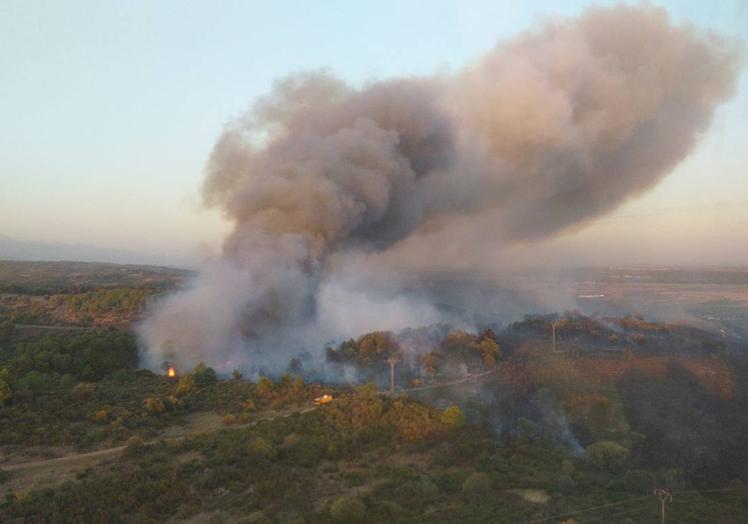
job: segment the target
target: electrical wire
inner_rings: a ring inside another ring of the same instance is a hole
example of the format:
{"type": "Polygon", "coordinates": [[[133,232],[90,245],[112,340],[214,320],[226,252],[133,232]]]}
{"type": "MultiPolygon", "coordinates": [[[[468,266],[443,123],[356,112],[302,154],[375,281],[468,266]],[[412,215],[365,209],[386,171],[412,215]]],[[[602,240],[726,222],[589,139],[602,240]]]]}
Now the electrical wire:
{"type": "Polygon", "coordinates": [[[524,524],[533,524],[545,522],[556,519],[563,518],[587,512],[625,504],[637,501],[641,501],[646,499],[650,499],[650,495],[643,496],[605,504],[582,509],[562,514],[554,515],[538,519],[525,521],[524,524]]]}

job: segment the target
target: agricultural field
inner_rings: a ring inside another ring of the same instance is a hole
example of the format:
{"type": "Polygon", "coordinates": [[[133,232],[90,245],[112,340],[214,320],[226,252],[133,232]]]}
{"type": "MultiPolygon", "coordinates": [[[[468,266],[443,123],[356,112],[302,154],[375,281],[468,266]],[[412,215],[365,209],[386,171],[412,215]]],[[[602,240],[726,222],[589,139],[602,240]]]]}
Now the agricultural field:
{"type": "Polygon", "coordinates": [[[186,270],[160,267],[79,262],[44,262],[4,261],[0,260],[0,290],[22,294],[32,294],[37,295],[61,293],[73,293],[103,288],[124,287],[167,289],[184,282],[193,272],[186,270]]]}
{"type": "Polygon", "coordinates": [[[0,321],[7,320],[19,325],[21,330],[33,331],[35,326],[127,327],[141,316],[149,302],[159,295],[177,289],[186,282],[190,275],[190,271],[147,266],[122,266],[110,264],[63,262],[32,262],[0,261],[0,321]]]}

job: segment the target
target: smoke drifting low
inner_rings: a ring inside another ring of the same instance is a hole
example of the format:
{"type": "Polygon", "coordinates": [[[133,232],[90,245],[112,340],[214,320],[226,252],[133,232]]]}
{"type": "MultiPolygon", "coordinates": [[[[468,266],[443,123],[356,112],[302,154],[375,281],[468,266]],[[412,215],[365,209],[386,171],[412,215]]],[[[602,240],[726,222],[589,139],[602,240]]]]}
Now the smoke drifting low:
{"type": "Polygon", "coordinates": [[[299,74],[279,81],[271,93],[257,101],[251,111],[226,127],[209,160],[204,188],[205,204],[220,208],[235,227],[224,243],[223,258],[206,269],[187,290],[164,300],[140,328],[152,365],[169,357],[185,367],[200,361],[221,367],[227,360],[244,367],[320,332],[329,337],[343,334],[342,322],[379,329],[387,311],[417,311],[418,323],[438,319],[436,310],[396,293],[378,298],[367,282],[383,271],[389,260],[406,260],[412,269],[428,265],[459,238],[505,246],[524,241],[540,241],[613,210],[624,201],[651,188],[691,151],[719,104],[731,95],[738,70],[738,51],[732,42],[671,24],[665,12],[654,7],[591,8],[578,20],[555,19],[533,32],[504,43],[453,75],[391,79],[355,89],[325,72],[299,74]],[[352,264],[367,276],[357,281],[352,264]]]}

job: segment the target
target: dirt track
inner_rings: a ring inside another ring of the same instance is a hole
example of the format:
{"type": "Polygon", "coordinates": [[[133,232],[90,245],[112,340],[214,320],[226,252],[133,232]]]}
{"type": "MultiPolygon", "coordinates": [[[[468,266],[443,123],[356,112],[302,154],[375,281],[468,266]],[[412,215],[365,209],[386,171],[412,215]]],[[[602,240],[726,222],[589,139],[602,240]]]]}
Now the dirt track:
{"type": "MultiPolygon", "coordinates": [[[[126,446],[119,446],[88,452],[71,454],[55,458],[10,464],[0,466],[2,470],[11,473],[11,478],[0,486],[0,496],[14,492],[21,492],[52,487],[65,481],[74,479],[76,474],[88,468],[116,459],[126,446]]],[[[163,435],[151,441],[152,443],[167,439],[180,440],[192,435],[226,429],[239,429],[256,425],[261,422],[280,417],[287,417],[297,413],[305,413],[315,410],[318,406],[309,406],[301,408],[277,412],[269,416],[264,416],[246,424],[229,426],[224,426],[222,417],[212,412],[195,413],[186,426],[169,428],[163,435]]]]}
{"type": "MultiPolygon", "coordinates": [[[[19,492],[46,488],[74,478],[77,473],[91,467],[102,463],[109,459],[114,459],[125,449],[124,445],[88,452],[71,454],[60,457],[4,465],[0,464],[0,468],[12,474],[10,479],[0,486],[0,495],[12,492],[19,492]]],[[[309,413],[319,406],[309,406],[301,408],[275,413],[270,416],[264,416],[246,424],[226,427],[218,414],[210,412],[194,414],[186,426],[169,428],[164,434],[150,442],[156,442],[166,439],[180,440],[189,436],[224,429],[237,429],[253,426],[261,422],[280,417],[287,417],[297,413],[309,413]]],[[[472,375],[451,382],[382,393],[388,395],[406,394],[453,386],[481,379],[495,372],[495,370],[490,370],[483,373],[472,375]]]]}
{"type": "Polygon", "coordinates": [[[395,390],[382,393],[382,394],[389,395],[405,394],[410,393],[438,389],[449,387],[466,383],[482,378],[496,372],[496,368],[481,373],[469,375],[463,378],[454,381],[431,385],[412,388],[395,390]]]}
{"type": "Polygon", "coordinates": [[[13,464],[1,467],[4,471],[11,472],[21,470],[31,469],[39,467],[51,467],[60,464],[75,462],[87,462],[94,458],[104,457],[124,450],[125,446],[116,446],[118,447],[109,448],[86,453],[73,454],[61,457],[50,459],[26,462],[13,464]]]}
{"type": "MultiPolygon", "coordinates": [[[[191,435],[223,429],[238,429],[255,425],[261,422],[280,417],[287,417],[297,413],[305,413],[315,410],[318,406],[309,406],[304,408],[281,412],[271,416],[265,416],[243,425],[223,426],[221,417],[214,413],[195,413],[187,426],[170,428],[161,436],[151,442],[155,442],[165,439],[182,439],[191,435]]],[[[17,463],[0,466],[5,471],[10,472],[68,463],[85,462],[115,454],[124,450],[125,445],[83,453],[77,453],[55,458],[17,463]]],[[[485,372],[471,375],[454,381],[426,386],[382,392],[385,395],[394,395],[411,393],[443,388],[462,384],[485,377],[495,372],[495,368],[485,372]]]]}

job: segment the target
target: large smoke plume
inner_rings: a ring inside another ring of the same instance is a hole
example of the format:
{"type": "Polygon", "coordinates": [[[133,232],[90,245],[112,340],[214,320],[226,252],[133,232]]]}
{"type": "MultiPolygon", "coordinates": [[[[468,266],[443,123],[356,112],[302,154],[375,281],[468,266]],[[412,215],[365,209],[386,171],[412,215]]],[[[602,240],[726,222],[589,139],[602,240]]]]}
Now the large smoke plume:
{"type": "MultiPolygon", "coordinates": [[[[351,298],[377,329],[384,311],[410,309],[405,297],[380,297],[362,281],[356,282],[354,267],[373,275],[390,260],[406,260],[410,267],[430,266],[459,239],[475,239],[476,251],[483,244],[507,246],[517,242],[541,240],[591,220],[652,187],[687,156],[710,121],[716,106],[730,96],[738,71],[738,52],[733,42],[671,24],[665,12],[652,7],[592,8],[577,20],[553,19],[537,30],[501,44],[457,73],[424,78],[402,78],[383,81],[355,89],[325,72],[299,74],[279,81],[271,93],[257,101],[250,112],[227,125],[209,160],[204,188],[205,204],[219,207],[235,227],[224,243],[222,259],[206,268],[189,288],[163,301],[140,328],[152,366],[167,358],[187,367],[201,360],[218,367],[227,362],[247,367],[258,354],[270,355],[330,324],[331,309],[345,309],[351,298]]],[[[425,321],[437,314],[426,304],[413,305],[425,321]]]]}

